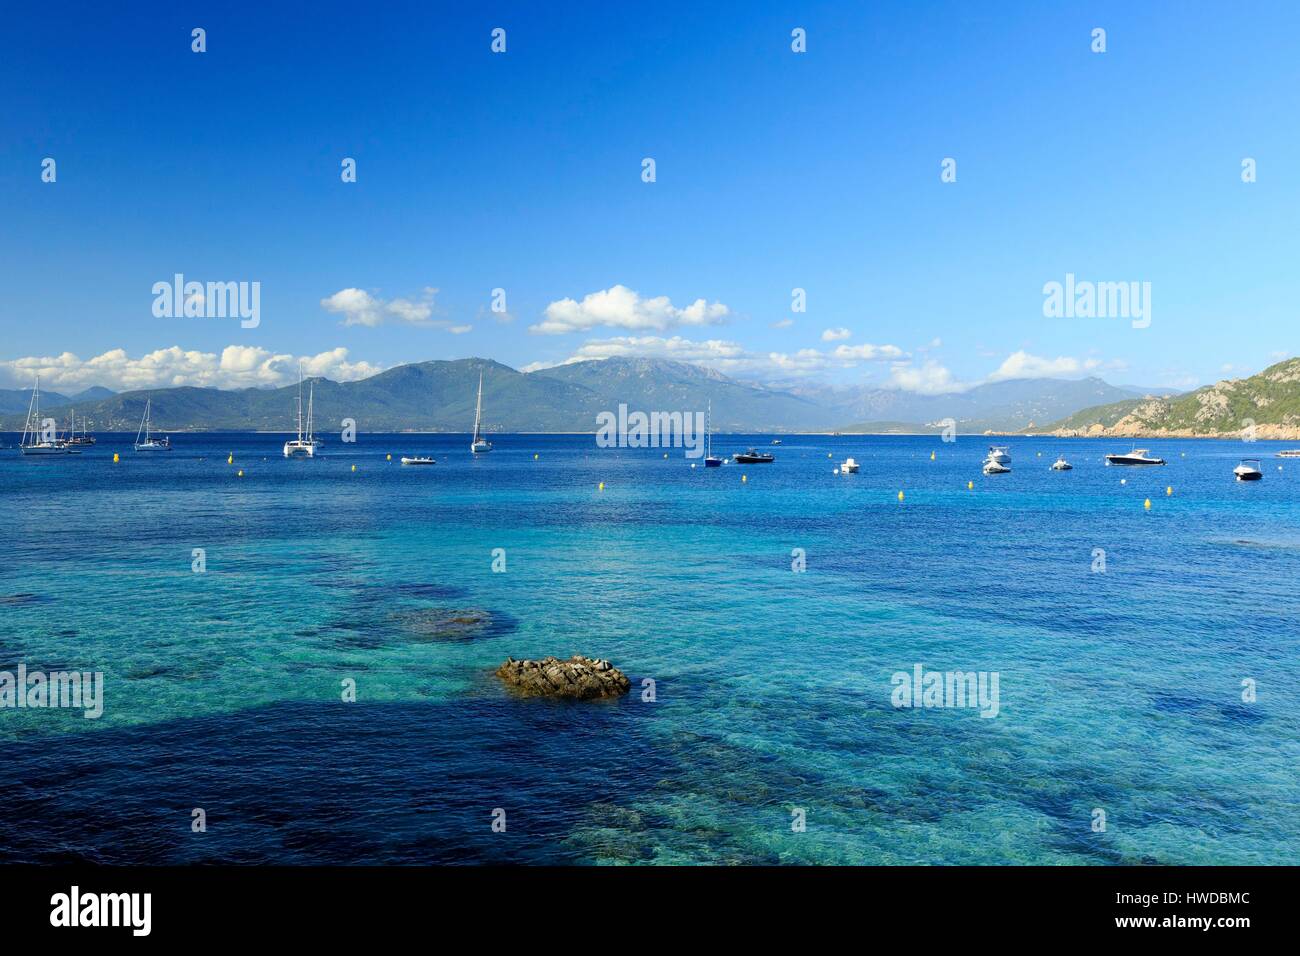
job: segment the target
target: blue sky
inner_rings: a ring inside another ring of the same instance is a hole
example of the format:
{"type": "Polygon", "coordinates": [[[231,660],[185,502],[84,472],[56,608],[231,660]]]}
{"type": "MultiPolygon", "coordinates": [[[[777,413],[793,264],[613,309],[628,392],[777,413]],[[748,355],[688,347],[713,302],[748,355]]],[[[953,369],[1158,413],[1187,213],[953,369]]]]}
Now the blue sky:
{"type": "Polygon", "coordinates": [[[311,370],[343,378],[412,360],[488,356],[519,368],[611,353],[674,356],[765,381],[813,380],[943,391],[1007,375],[1098,374],[1116,383],[1189,386],[1246,373],[1299,352],[1294,294],[1300,131],[1293,108],[1300,82],[1300,5],[1161,3],[447,4],[58,4],[8,3],[0,47],[0,330],[0,385],[25,384],[37,367],[52,385],[268,384],[291,379],[301,356],[311,370]],[[151,287],[178,272],[190,280],[260,282],[260,325],[245,329],[233,318],[156,318],[151,287]],[[1093,281],[1151,282],[1151,321],[1044,317],[1043,285],[1069,274],[1093,281]],[[508,318],[490,312],[492,289],[505,289],[508,318]],[[342,158],[357,160],[357,183],[340,181],[342,158]],[[191,28],[207,30],[207,52],[191,52],[191,28]],[[1241,182],[1242,158],[1256,159],[1258,182],[1241,182]],[[807,30],[807,53],[791,52],[793,28],[807,30]],[[506,53],[490,52],[494,27],[506,29],[506,53]],[[957,182],[940,182],[945,157],[957,160],[957,182]],[[57,182],[40,181],[44,157],[56,159],[57,182]],[[807,312],[791,312],[793,288],[806,289],[807,312]],[[1091,52],[1093,28],[1106,29],[1106,53],[1091,52]],[[656,160],[656,182],[642,182],[643,158],[656,160]]]}

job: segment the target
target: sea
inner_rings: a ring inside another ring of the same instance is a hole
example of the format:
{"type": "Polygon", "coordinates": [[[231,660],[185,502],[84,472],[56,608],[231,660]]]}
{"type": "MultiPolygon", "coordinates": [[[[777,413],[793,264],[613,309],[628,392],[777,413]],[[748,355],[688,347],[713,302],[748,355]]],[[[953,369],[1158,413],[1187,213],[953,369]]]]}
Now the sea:
{"type": "Polygon", "coordinates": [[[134,453],[131,435],[106,435],[75,458],[21,459],[9,433],[0,452],[0,671],[102,673],[102,715],[70,707],[0,707],[0,861],[151,864],[1285,864],[1300,860],[1300,460],[1278,459],[1272,441],[1148,440],[1165,467],[1107,467],[1103,455],[1131,448],[1114,440],[1009,437],[1010,474],[982,475],[989,437],[887,436],[715,436],[717,451],[771,450],[775,463],[707,468],[680,448],[599,448],[593,436],[494,434],[491,454],[471,456],[468,435],[361,434],[353,444],[328,436],[317,460],[284,460],[281,434],[175,434],[171,453],[134,453]],[[621,699],[577,702],[516,697],[493,674],[503,660],[576,654],[607,659],[633,682],[621,699]],[[899,699],[916,673],[981,674],[998,697],[981,708],[951,693],[899,699]],[[1261,458],[1263,481],[1236,482],[1231,469],[1245,456],[1261,458]],[[433,455],[434,466],[401,466],[410,454],[433,455]],[[850,455],[861,471],[835,473],[850,455]],[[1062,453],[1074,470],[1049,470],[1062,453]]]}

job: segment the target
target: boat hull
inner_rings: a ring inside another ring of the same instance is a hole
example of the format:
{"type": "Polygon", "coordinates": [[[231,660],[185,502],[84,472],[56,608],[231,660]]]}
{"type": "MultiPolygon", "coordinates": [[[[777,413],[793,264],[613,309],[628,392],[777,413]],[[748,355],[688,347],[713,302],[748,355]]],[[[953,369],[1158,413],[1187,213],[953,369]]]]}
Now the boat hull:
{"type": "Polygon", "coordinates": [[[1106,461],[1108,465],[1137,466],[1161,466],[1166,464],[1165,460],[1161,459],[1134,459],[1128,456],[1116,455],[1106,455],[1106,461]]]}
{"type": "Polygon", "coordinates": [[[1241,481],[1256,481],[1262,479],[1263,476],[1261,472],[1252,472],[1248,473],[1236,474],[1236,480],[1241,481]]]}
{"type": "Polygon", "coordinates": [[[41,446],[22,446],[20,449],[22,456],[41,457],[57,456],[75,454],[74,450],[65,446],[41,446]]]}
{"type": "Polygon", "coordinates": [[[298,444],[294,442],[289,442],[284,445],[283,453],[285,458],[314,458],[315,453],[317,446],[313,444],[298,444]]]}
{"type": "Polygon", "coordinates": [[[753,464],[772,463],[775,459],[772,457],[765,457],[741,455],[735,455],[734,462],[741,464],[753,464]]]}

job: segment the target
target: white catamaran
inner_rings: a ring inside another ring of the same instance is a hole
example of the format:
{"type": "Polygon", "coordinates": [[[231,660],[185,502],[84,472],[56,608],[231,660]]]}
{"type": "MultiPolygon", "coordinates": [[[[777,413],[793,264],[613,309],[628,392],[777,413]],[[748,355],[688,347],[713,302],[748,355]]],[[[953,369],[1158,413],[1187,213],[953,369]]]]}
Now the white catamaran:
{"type": "Polygon", "coordinates": [[[298,423],[297,438],[286,442],[283,448],[283,453],[286,458],[299,457],[314,457],[321,442],[313,436],[314,390],[314,381],[309,387],[309,394],[307,410],[306,427],[304,431],[301,389],[302,379],[300,369],[300,377],[297,403],[298,413],[298,423]]]}
{"type": "Polygon", "coordinates": [[[481,371],[476,408],[476,413],[473,438],[471,445],[471,451],[476,454],[490,452],[493,447],[492,443],[482,437],[481,425],[482,392],[483,374],[481,371]]]}
{"type": "Polygon", "coordinates": [[[138,452],[171,451],[170,437],[155,438],[151,434],[151,399],[146,399],[146,406],[134,445],[134,450],[138,452]]]}
{"type": "Polygon", "coordinates": [[[45,429],[40,416],[39,399],[39,375],[35,380],[29,407],[29,411],[23,434],[20,440],[20,450],[22,455],[29,456],[67,455],[76,453],[67,443],[58,439],[51,429],[45,429]]]}

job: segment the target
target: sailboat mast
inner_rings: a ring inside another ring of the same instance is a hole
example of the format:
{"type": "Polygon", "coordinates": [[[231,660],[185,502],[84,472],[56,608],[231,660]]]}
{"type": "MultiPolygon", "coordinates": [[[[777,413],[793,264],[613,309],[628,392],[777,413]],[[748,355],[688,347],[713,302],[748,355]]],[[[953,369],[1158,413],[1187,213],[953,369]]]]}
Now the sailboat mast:
{"type": "Polygon", "coordinates": [[[307,422],[307,429],[306,436],[309,441],[312,440],[313,432],[314,391],[314,382],[309,384],[309,396],[307,422]]]}
{"type": "Polygon", "coordinates": [[[712,438],[711,415],[711,399],[709,399],[708,406],[706,428],[708,440],[708,457],[712,458],[712,438]]]}
{"type": "Polygon", "coordinates": [[[473,440],[475,442],[480,441],[481,402],[482,398],[482,389],[483,373],[480,371],[480,380],[478,388],[478,394],[476,406],[476,413],[473,440]]]}
{"type": "Polygon", "coordinates": [[[32,439],[31,444],[36,444],[36,431],[33,427],[33,411],[39,419],[39,375],[36,375],[29,405],[29,410],[23,436],[20,440],[20,445],[27,446],[29,433],[32,439]]]}
{"type": "Polygon", "coordinates": [[[301,393],[302,377],[301,366],[300,368],[299,383],[297,399],[297,417],[298,421],[297,430],[297,441],[301,444],[303,437],[303,429],[302,408],[301,393]]]}

